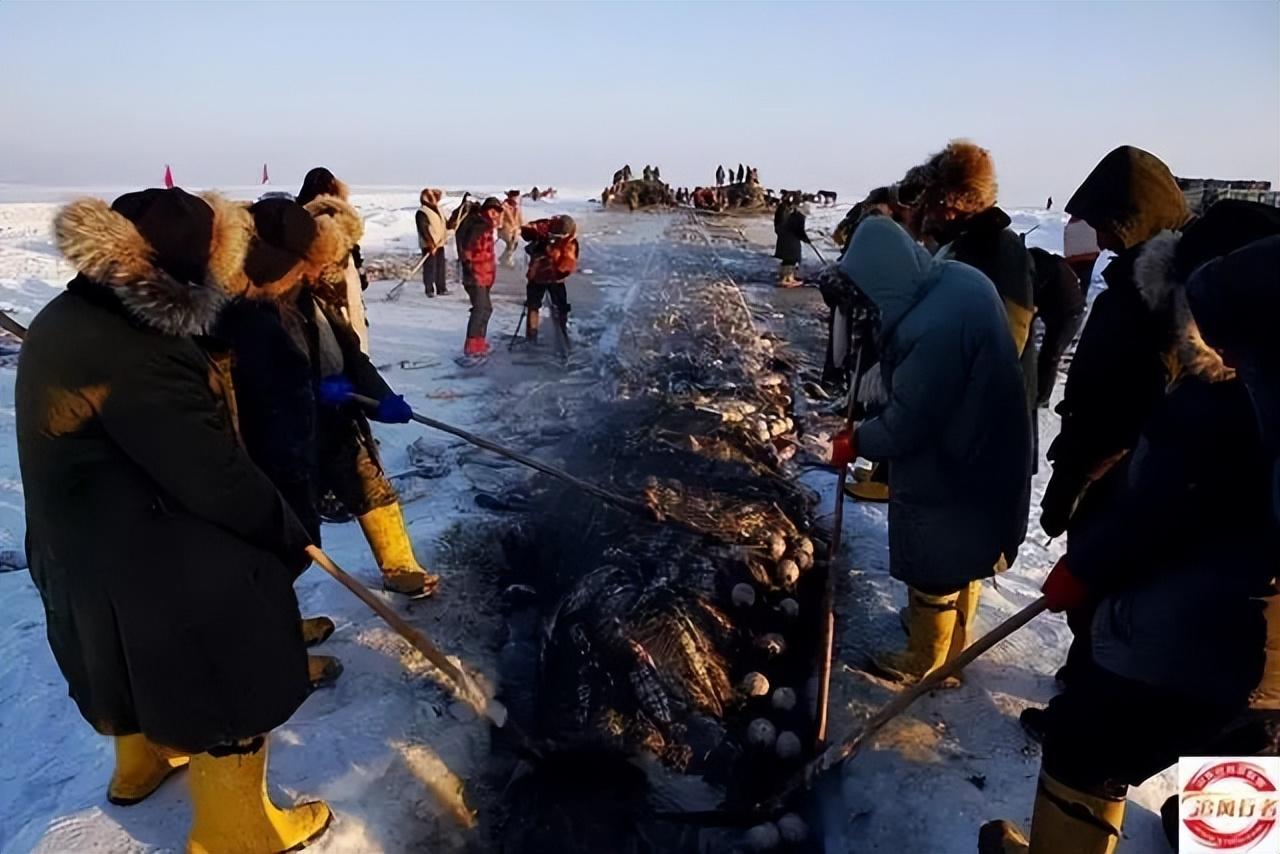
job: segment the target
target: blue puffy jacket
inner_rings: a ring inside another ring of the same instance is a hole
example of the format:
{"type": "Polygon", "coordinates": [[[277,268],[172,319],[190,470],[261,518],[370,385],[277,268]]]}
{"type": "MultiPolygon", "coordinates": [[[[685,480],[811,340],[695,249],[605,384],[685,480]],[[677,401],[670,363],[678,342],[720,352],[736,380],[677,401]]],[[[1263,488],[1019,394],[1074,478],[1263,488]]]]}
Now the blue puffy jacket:
{"type": "Polygon", "coordinates": [[[889,218],[875,217],[861,223],[839,267],[881,311],[880,368],[888,401],[879,415],[862,423],[857,432],[859,452],[870,460],[891,461],[889,523],[891,574],[925,592],[946,592],[992,574],[1001,555],[1012,563],[1025,536],[1029,504],[1032,443],[1025,388],[1002,302],[990,280],[969,265],[935,259],[889,218]]]}

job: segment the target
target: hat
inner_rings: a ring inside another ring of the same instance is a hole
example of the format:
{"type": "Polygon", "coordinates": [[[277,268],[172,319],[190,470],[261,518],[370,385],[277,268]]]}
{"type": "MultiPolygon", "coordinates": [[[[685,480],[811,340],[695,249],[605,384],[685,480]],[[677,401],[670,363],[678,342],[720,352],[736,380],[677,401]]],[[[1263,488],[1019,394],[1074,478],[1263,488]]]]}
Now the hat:
{"type": "Polygon", "coordinates": [[[520,190],[509,190],[505,193],[507,197],[518,197],[522,194],[520,190]]]}
{"type": "Polygon", "coordinates": [[[307,260],[311,268],[308,272],[308,277],[312,282],[333,285],[344,279],[348,257],[363,235],[363,220],[350,204],[335,196],[321,195],[304,206],[314,219],[317,230],[315,241],[307,252],[307,260]]]}
{"type": "Polygon", "coordinates": [[[560,215],[553,218],[550,232],[553,236],[562,237],[573,237],[576,233],[576,222],[568,215],[560,215]]]}
{"type": "Polygon", "coordinates": [[[169,335],[195,335],[208,330],[226,296],[234,291],[248,241],[249,219],[244,209],[213,193],[198,197],[177,188],[145,190],[120,196],[109,206],[101,199],[86,198],[71,203],[59,211],[54,220],[55,239],[62,253],[84,278],[110,288],[134,317],[169,335]]]}
{"type": "Polygon", "coordinates": [[[315,220],[302,205],[283,199],[268,199],[257,202],[248,208],[254,226],[243,268],[246,294],[255,298],[270,298],[289,290],[297,283],[315,245],[319,230],[315,220]]]}
{"type": "Polygon", "coordinates": [[[899,197],[905,201],[913,190],[918,190],[918,198],[929,205],[941,205],[964,214],[975,214],[995,206],[997,199],[997,184],[994,163],[989,151],[967,140],[953,140],[942,151],[935,154],[925,163],[909,171],[899,186],[899,197]]]}
{"type": "Polygon", "coordinates": [[[481,210],[491,209],[502,210],[502,202],[495,197],[491,196],[485,199],[481,207],[481,210]]]}

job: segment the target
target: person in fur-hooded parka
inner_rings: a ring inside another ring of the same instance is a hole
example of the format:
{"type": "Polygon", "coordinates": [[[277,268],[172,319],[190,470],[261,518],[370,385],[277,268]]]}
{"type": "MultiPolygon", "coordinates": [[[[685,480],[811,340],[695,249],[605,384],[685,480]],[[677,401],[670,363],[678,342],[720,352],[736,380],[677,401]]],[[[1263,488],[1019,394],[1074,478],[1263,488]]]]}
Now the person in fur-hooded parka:
{"type": "Polygon", "coordinates": [[[286,721],[311,691],[292,580],[306,564],[307,531],[237,440],[236,411],[227,360],[199,343],[238,286],[250,226],[244,207],[171,189],[126,194],[111,204],[86,198],[61,209],[54,223],[57,245],[79,274],[35,318],[24,341],[16,378],[17,441],[24,486],[30,568],[45,605],[49,642],[81,713],[97,731],[124,739],[140,733],[153,744],[191,753],[261,735],[286,721]]]}
{"type": "MultiPolygon", "coordinates": [[[[361,350],[367,354],[369,350],[368,323],[362,294],[368,287],[368,280],[363,270],[363,259],[359,244],[351,246],[347,263],[339,267],[328,278],[327,299],[330,307],[339,311],[358,338],[361,350]]],[[[331,171],[322,167],[316,167],[308,172],[296,199],[297,203],[309,208],[325,197],[335,198],[345,203],[349,203],[349,191],[347,185],[335,177],[331,171]]]]}
{"type": "MultiPolygon", "coordinates": [[[[299,292],[296,304],[299,328],[296,334],[308,359],[317,402],[317,495],[332,492],[343,507],[357,518],[373,552],[387,590],[412,597],[428,596],[438,584],[438,577],[427,572],[417,561],[394,487],[386,478],[368,419],[399,424],[410,420],[412,412],[402,396],[395,394],[365,353],[354,330],[330,299],[333,291],[343,281],[345,260],[304,276],[305,287],[299,292]],[[368,410],[348,399],[351,392],[378,402],[376,409],[368,410]]],[[[318,196],[305,206],[320,228],[336,227],[348,246],[356,244],[362,233],[362,222],[352,207],[334,196],[318,196]]]]}

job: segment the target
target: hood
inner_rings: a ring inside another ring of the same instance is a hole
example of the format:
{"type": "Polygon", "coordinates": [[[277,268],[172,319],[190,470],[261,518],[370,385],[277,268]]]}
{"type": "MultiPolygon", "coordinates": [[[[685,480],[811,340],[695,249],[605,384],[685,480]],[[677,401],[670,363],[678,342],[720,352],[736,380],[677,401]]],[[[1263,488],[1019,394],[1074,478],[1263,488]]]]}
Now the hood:
{"type": "Polygon", "coordinates": [[[1274,333],[1274,320],[1280,310],[1280,239],[1279,235],[1262,239],[1202,266],[1191,275],[1185,289],[1187,298],[1196,318],[1209,341],[1227,352],[1251,396],[1264,444],[1272,459],[1272,510],[1276,522],[1280,525],[1280,341],[1274,333]]]}
{"type": "Polygon", "coordinates": [[[1153,154],[1131,146],[1121,146],[1108,154],[1100,161],[1066,204],[1065,212],[1088,222],[1094,229],[1112,231],[1121,241],[1125,249],[1133,248],[1163,231],[1180,229],[1190,218],[1191,213],[1182,192],[1168,167],[1153,154]]]}
{"type": "Polygon", "coordinates": [[[247,209],[210,192],[200,197],[212,212],[212,226],[207,258],[200,281],[182,280],[156,264],[157,250],[130,220],[100,199],[86,198],[70,203],[57,213],[54,220],[55,240],[61,252],[82,277],[104,287],[116,297],[131,316],[147,326],[170,336],[204,335],[211,329],[220,310],[234,293],[246,253],[252,226],[247,209]]]}
{"type": "Polygon", "coordinates": [[[930,280],[938,266],[927,251],[913,240],[903,228],[885,216],[875,215],[862,220],[851,239],[848,250],[838,267],[880,310],[882,330],[892,329],[916,302],[920,292],[930,280]]]}
{"type": "Polygon", "coordinates": [[[316,238],[307,256],[312,269],[306,278],[313,283],[336,287],[344,284],[349,256],[363,235],[363,220],[351,205],[338,196],[320,195],[303,206],[314,218],[317,229],[316,238]]]}
{"type": "Polygon", "coordinates": [[[1184,284],[1176,273],[1176,250],[1179,235],[1175,232],[1167,231],[1152,237],[1142,248],[1133,264],[1133,281],[1140,296],[1150,310],[1170,317],[1175,337],[1175,354],[1181,369],[1212,382],[1230,379],[1235,373],[1224,364],[1220,355],[1205,342],[1189,305],[1184,284]]]}

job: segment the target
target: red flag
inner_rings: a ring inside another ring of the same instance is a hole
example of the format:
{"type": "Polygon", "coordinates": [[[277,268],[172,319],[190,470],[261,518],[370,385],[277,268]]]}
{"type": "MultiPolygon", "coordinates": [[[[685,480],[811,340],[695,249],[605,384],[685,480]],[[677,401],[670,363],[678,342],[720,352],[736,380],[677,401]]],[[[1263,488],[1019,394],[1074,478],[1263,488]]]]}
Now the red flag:
{"type": "Polygon", "coordinates": [[[166,164],[164,176],[164,184],[165,188],[172,188],[175,186],[170,166],[166,164]]]}
{"type": "Polygon", "coordinates": [[[262,172],[262,176],[261,183],[264,185],[269,183],[269,179],[267,167],[267,163],[264,163],[262,172]]]}

